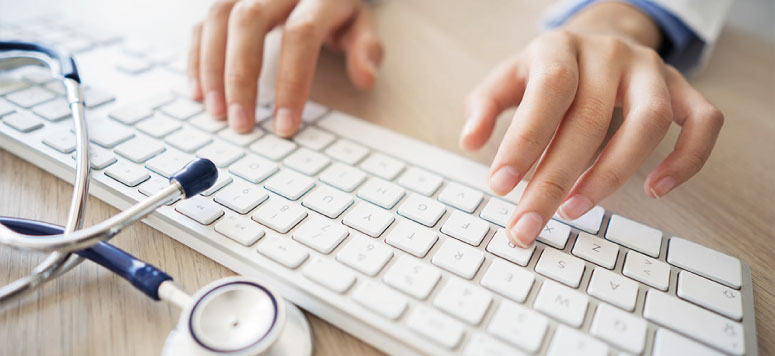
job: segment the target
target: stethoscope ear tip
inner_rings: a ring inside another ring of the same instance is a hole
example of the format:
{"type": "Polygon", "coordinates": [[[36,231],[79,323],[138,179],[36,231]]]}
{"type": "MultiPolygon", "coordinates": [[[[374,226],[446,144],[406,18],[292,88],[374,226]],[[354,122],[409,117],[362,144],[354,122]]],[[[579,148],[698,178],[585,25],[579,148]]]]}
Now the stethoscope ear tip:
{"type": "Polygon", "coordinates": [[[173,175],[169,180],[178,182],[185,193],[185,197],[192,197],[208,189],[214,185],[218,177],[218,171],[216,166],[211,160],[200,158],[189,163],[181,170],[173,175]]]}

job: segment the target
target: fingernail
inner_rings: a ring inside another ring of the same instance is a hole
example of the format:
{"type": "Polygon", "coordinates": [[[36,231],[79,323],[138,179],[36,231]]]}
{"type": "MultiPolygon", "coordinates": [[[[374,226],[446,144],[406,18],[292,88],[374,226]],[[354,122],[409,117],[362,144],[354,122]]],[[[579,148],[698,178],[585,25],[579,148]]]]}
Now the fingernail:
{"type": "Polygon", "coordinates": [[[523,214],[514,226],[509,230],[510,234],[509,239],[516,245],[523,248],[529,247],[537,237],[543,226],[544,222],[540,215],[535,212],[529,212],[523,214]]]}
{"type": "Polygon", "coordinates": [[[562,204],[558,212],[561,217],[566,220],[573,220],[577,219],[583,215],[593,207],[592,203],[589,199],[582,195],[576,194],[562,204]]]}
{"type": "Polygon", "coordinates": [[[194,79],[195,78],[190,78],[189,81],[189,86],[191,98],[195,100],[200,100],[201,92],[200,94],[199,84],[198,80],[194,79]]]}
{"type": "Polygon", "coordinates": [[[245,132],[250,126],[250,119],[247,114],[247,112],[241,104],[234,103],[230,105],[229,110],[228,120],[230,127],[234,130],[238,132],[245,132]]]}
{"type": "Polygon", "coordinates": [[[520,177],[519,173],[514,167],[508,166],[503,166],[496,171],[489,179],[489,185],[492,190],[496,193],[500,195],[504,195],[510,192],[516,185],[520,177]]]}
{"type": "Polygon", "coordinates": [[[279,108],[276,114],[274,124],[275,133],[279,136],[284,137],[288,137],[292,136],[295,132],[295,118],[291,109],[285,108],[279,108]]]}
{"type": "Polygon", "coordinates": [[[462,129],[461,134],[463,136],[467,136],[473,133],[477,125],[478,121],[479,118],[473,115],[470,115],[466,120],[466,121],[462,129]]]}
{"type": "Polygon", "coordinates": [[[211,91],[207,93],[206,100],[206,106],[210,114],[215,117],[218,118],[225,116],[225,104],[223,96],[221,93],[215,91],[211,91]]]}
{"type": "Polygon", "coordinates": [[[655,184],[651,187],[651,191],[654,197],[654,198],[658,199],[664,196],[677,186],[677,182],[673,177],[667,176],[662,178],[655,184]]]}

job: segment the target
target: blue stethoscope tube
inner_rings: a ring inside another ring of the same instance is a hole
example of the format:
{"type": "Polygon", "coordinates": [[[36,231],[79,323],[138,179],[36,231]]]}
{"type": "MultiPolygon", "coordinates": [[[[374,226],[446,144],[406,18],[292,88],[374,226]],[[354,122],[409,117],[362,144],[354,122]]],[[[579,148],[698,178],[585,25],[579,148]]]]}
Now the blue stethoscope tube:
{"type": "Polygon", "coordinates": [[[63,53],[53,48],[35,43],[16,41],[0,41],[0,52],[9,51],[19,51],[40,53],[57,62],[59,66],[59,74],[66,78],[74,80],[81,84],[81,80],[74,59],[70,56],[63,53]]]}
{"type": "MultiPolygon", "coordinates": [[[[125,279],[149,297],[155,300],[160,300],[158,292],[159,286],[164,282],[173,279],[169,275],[152,265],[138,259],[126,252],[106,242],[100,242],[89,248],[74,252],[80,256],[90,260],[110,270],[125,279]]],[[[57,235],[65,232],[63,227],[44,222],[20,218],[0,217],[0,223],[15,231],[26,235],[37,236],[57,235]]]]}

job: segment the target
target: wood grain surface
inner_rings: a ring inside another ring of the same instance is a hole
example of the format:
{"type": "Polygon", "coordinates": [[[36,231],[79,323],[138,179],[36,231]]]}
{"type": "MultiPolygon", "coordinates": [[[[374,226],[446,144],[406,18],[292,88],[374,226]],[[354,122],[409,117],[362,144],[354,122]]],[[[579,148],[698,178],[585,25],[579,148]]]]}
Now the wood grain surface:
{"type": "MultiPolygon", "coordinates": [[[[641,186],[647,174],[670,152],[680,129],[674,126],[663,143],[620,191],[602,203],[606,208],[743,259],[752,269],[759,350],[762,355],[775,354],[775,158],[775,50],[772,45],[727,26],[706,69],[690,81],[725,113],[726,123],[715,150],[704,169],[691,181],[658,201],[646,197],[641,186]]],[[[381,2],[373,10],[388,53],[375,90],[359,92],[348,82],[340,53],[323,52],[311,96],[321,103],[459,154],[457,139],[462,120],[462,98],[493,65],[525,46],[540,29],[537,20],[545,4],[541,2],[490,0],[485,7],[479,1],[411,0],[381,2]]],[[[179,318],[177,308],[150,301],[121,279],[89,262],[22,299],[0,308],[0,355],[158,355],[167,334],[179,318]]],[[[0,214],[64,223],[72,186],[0,149],[0,214]]],[[[234,273],[145,225],[136,224],[113,240],[116,245],[169,272],[186,290],[193,291],[215,279],[234,273]]],[[[379,351],[311,315],[317,355],[372,355],[379,351]]],[[[20,254],[0,246],[0,283],[4,283],[22,276],[40,261],[40,256],[20,254]]],[[[469,156],[483,163],[489,163],[509,122],[505,113],[485,149],[469,156]]],[[[91,225],[117,213],[116,209],[96,199],[89,200],[86,225],[91,225]]]]}

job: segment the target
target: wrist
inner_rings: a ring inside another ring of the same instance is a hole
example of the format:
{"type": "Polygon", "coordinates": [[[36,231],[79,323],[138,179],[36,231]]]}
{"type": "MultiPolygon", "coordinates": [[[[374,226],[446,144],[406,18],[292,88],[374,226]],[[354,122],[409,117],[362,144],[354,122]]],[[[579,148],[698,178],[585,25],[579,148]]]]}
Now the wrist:
{"type": "Polygon", "coordinates": [[[662,34],[658,25],[645,13],[636,7],[625,3],[614,1],[606,1],[589,5],[566,21],[562,28],[575,33],[584,34],[603,34],[621,37],[656,50],[660,47],[662,40],[662,34]]]}

